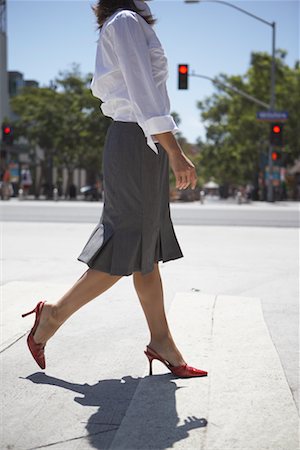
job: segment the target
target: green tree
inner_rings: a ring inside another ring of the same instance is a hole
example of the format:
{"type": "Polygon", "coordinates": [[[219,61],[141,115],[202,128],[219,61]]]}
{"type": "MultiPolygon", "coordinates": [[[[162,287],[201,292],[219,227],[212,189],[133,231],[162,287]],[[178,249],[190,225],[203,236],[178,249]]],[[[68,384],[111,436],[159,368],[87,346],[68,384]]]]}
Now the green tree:
{"type": "Polygon", "coordinates": [[[11,107],[18,117],[15,123],[16,136],[24,136],[33,147],[38,145],[45,151],[45,159],[41,162],[43,178],[51,185],[52,163],[60,172],[65,167],[68,172],[67,191],[71,182],[74,169],[78,167],[85,168],[88,172],[92,183],[101,171],[102,153],[106,132],[111,120],[102,115],[99,109],[100,101],[93,96],[90,90],[91,73],[84,76],[80,73],[78,65],[74,64],[71,71],[60,72],[52,86],[39,88],[25,87],[20,94],[14,97],[11,102],[11,107]]]}
{"type": "MultiPolygon", "coordinates": [[[[260,153],[267,153],[270,127],[269,123],[262,123],[256,120],[256,112],[261,108],[240,95],[231,91],[226,92],[218,87],[216,93],[197,104],[206,128],[206,142],[201,144],[201,154],[197,162],[200,175],[206,178],[213,176],[220,184],[242,184],[254,181],[259,169],[260,153]]],[[[299,108],[300,100],[299,77],[300,73],[298,61],[293,69],[285,63],[286,52],[278,50],[276,56],[276,110],[285,110],[289,112],[289,120],[285,123],[284,133],[285,137],[284,158],[284,165],[293,164],[299,153],[299,133],[296,126],[300,119],[299,108]]],[[[267,103],[270,101],[270,71],[271,59],[268,54],[254,52],[251,56],[250,66],[246,74],[230,76],[221,73],[217,80],[235,87],[267,103]]]]}

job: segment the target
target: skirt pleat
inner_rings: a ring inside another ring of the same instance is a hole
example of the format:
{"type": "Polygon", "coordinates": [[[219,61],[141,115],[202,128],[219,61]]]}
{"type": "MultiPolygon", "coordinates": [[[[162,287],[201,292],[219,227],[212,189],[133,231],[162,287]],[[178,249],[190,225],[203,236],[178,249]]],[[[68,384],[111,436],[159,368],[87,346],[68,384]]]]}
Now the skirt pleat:
{"type": "Polygon", "coordinates": [[[112,275],[130,275],[134,272],[149,273],[153,270],[155,262],[173,260],[183,257],[182,252],[176,237],[170,215],[169,200],[169,163],[167,154],[161,145],[157,144],[158,154],[155,154],[147,144],[143,131],[137,123],[113,121],[107,133],[103,155],[103,173],[104,203],[101,217],[77,259],[87,264],[90,268],[108,273],[112,275]]]}

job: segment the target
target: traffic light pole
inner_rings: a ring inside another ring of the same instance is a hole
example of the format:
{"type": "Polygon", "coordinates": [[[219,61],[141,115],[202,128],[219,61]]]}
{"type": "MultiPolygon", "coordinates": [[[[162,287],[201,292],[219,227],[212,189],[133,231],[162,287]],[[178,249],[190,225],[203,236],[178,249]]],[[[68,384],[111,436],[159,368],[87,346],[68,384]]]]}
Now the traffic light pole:
{"type": "Polygon", "coordinates": [[[197,74],[194,71],[188,76],[201,78],[209,80],[218,87],[224,90],[228,89],[229,90],[242,96],[246,98],[250,101],[264,107],[268,109],[270,105],[266,103],[247,93],[235,87],[223,82],[205,75],[197,74]]]}
{"type": "MultiPolygon", "coordinates": [[[[271,91],[270,110],[275,112],[275,55],[276,23],[267,21],[264,19],[251,13],[248,11],[238,6],[227,1],[221,0],[183,0],[188,4],[204,2],[211,3],[216,3],[228,6],[241,12],[267,25],[272,27],[272,51],[271,74],[271,91]]],[[[269,166],[269,173],[267,193],[267,201],[274,202],[273,187],[273,183],[272,176],[273,172],[272,155],[272,147],[270,143],[269,150],[268,158],[269,166]]]]}
{"type": "MultiPolygon", "coordinates": [[[[270,110],[273,111],[275,110],[275,48],[276,24],[274,21],[272,24],[272,52],[271,75],[271,93],[270,110]]],[[[269,146],[268,161],[269,171],[267,191],[267,201],[272,202],[274,201],[273,177],[273,165],[272,154],[273,148],[271,142],[269,146]]]]}

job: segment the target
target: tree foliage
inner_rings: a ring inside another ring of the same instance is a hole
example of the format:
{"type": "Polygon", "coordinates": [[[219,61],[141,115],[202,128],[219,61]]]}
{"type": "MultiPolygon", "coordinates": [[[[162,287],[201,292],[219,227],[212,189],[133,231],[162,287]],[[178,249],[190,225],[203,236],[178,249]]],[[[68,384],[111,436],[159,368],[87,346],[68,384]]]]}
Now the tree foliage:
{"type": "Polygon", "coordinates": [[[106,132],[111,121],[99,112],[100,102],[92,95],[90,88],[91,74],[82,77],[77,65],[73,65],[71,71],[60,72],[51,87],[25,87],[20,94],[12,98],[11,106],[18,118],[15,124],[15,135],[25,137],[32,146],[38,145],[45,151],[45,165],[51,160],[58,169],[66,168],[71,176],[75,168],[79,167],[87,169],[92,175],[101,173],[102,153],[106,132]]]}
{"type": "MultiPolygon", "coordinates": [[[[262,152],[267,154],[268,150],[270,124],[265,122],[259,122],[256,118],[256,113],[263,108],[236,93],[217,88],[217,92],[197,104],[201,112],[201,118],[205,125],[206,131],[206,143],[198,141],[202,152],[197,159],[198,173],[208,179],[212,175],[220,184],[243,184],[249,182],[253,182],[257,174],[262,152]]],[[[299,154],[299,130],[297,126],[300,120],[299,106],[300,102],[300,78],[299,61],[293,69],[285,63],[286,52],[278,50],[276,56],[276,110],[289,112],[289,118],[284,127],[284,138],[285,142],[283,164],[287,166],[292,164],[299,154]]],[[[238,75],[228,76],[222,73],[217,77],[218,81],[228,84],[257,98],[266,103],[270,104],[270,81],[271,59],[267,53],[255,52],[251,56],[250,67],[244,75],[238,75]]]]}

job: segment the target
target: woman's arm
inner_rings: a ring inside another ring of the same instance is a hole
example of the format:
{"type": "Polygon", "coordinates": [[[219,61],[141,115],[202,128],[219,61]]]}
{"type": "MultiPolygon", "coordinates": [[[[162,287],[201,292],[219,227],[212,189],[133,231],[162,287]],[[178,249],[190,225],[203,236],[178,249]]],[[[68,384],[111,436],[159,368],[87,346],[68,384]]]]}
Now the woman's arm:
{"type": "Polygon", "coordinates": [[[185,189],[190,186],[193,189],[195,189],[197,181],[197,177],[194,164],[190,161],[184,153],[172,132],[167,132],[154,135],[154,136],[159,142],[167,153],[168,155],[170,164],[175,176],[176,180],[176,188],[181,189],[185,189]]]}
{"type": "MultiPolygon", "coordinates": [[[[113,46],[117,60],[125,82],[130,100],[136,120],[143,130],[147,138],[151,136],[169,131],[173,133],[178,130],[170,111],[167,93],[163,94],[163,90],[159,88],[153,74],[153,62],[151,58],[149,46],[145,31],[142,26],[144,19],[134,12],[124,10],[117,14],[115,20],[106,29],[106,37],[113,46]]],[[[148,144],[157,154],[157,148],[152,140],[148,144]]],[[[161,60],[157,60],[154,64],[161,64],[161,60]]]]}

